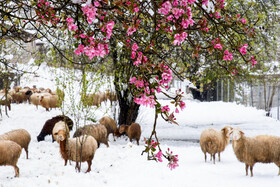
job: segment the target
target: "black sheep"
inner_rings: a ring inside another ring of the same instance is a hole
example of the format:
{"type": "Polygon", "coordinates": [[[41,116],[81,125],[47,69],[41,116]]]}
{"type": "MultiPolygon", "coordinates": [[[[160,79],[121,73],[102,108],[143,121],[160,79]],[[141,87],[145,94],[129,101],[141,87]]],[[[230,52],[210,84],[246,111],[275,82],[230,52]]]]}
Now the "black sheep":
{"type": "MultiPolygon", "coordinates": [[[[56,116],[46,121],[40,133],[37,137],[37,140],[38,142],[43,141],[46,135],[52,135],[52,131],[54,127],[55,124],[60,121],[64,121],[68,126],[69,130],[71,131],[73,127],[73,121],[67,116],[61,115],[57,115],[59,116],[56,116]]],[[[52,138],[53,143],[55,141],[53,137],[52,138]]]]}

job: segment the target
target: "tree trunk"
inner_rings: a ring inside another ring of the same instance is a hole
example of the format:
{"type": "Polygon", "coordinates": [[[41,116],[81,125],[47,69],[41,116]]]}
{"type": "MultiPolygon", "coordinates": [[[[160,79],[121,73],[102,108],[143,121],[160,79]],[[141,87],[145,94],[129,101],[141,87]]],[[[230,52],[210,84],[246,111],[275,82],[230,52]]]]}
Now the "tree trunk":
{"type": "Polygon", "coordinates": [[[113,42],[112,47],[114,50],[112,54],[112,58],[114,66],[114,84],[119,104],[120,109],[118,119],[118,125],[122,125],[123,124],[127,125],[131,125],[131,123],[135,122],[137,118],[140,106],[141,105],[139,105],[135,103],[130,89],[129,82],[131,74],[132,68],[127,64],[123,64],[119,62],[121,58],[119,53],[118,55],[118,52],[117,47],[115,42],[113,42]]]}
{"type": "Polygon", "coordinates": [[[118,91],[118,99],[119,103],[120,111],[118,119],[118,124],[120,125],[124,124],[129,125],[131,125],[131,123],[135,122],[137,118],[140,106],[141,105],[136,104],[132,98],[129,102],[128,95],[129,95],[128,90],[124,90],[126,91],[118,91]],[[121,93],[121,92],[123,92],[123,97],[121,93]]]}

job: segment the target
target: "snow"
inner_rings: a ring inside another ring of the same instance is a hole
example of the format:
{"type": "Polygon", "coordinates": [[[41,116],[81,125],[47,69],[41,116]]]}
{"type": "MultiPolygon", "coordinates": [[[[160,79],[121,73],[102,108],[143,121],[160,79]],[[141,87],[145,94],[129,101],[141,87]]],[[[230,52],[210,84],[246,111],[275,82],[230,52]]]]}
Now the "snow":
{"type": "MultiPolygon", "coordinates": [[[[186,109],[176,116],[179,125],[170,124],[159,118],[157,128],[157,133],[161,143],[162,150],[169,148],[175,153],[179,155],[179,167],[171,171],[167,166],[166,159],[161,164],[154,161],[147,161],[146,153],[140,155],[144,149],[144,138],[150,135],[154,118],[154,109],[141,107],[137,122],[141,124],[142,132],[140,146],[136,146],[136,142],[130,143],[125,137],[119,138],[114,142],[110,135],[109,149],[103,143],[97,151],[93,161],[91,173],[85,173],[88,163],[82,163],[82,171],[79,173],[75,171],[75,163],[65,166],[59,152],[59,146],[56,142],[52,143],[50,135],[46,137],[44,141],[38,143],[36,137],[40,132],[42,127],[46,120],[61,113],[59,109],[54,109],[47,113],[44,108],[26,104],[12,104],[12,109],[9,113],[9,117],[3,114],[0,120],[0,134],[4,133],[13,129],[24,128],[30,133],[32,138],[29,147],[29,156],[27,160],[24,149],[18,162],[20,170],[20,178],[14,178],[14,169],[9,166],[0,166],[0,187],[43,186],[58,186],[62,187],[77,186],[121,186],[125,187],[156,186],[174,186],[178,187],[193,186],[197,187],[214,186],[221,186],[234,187],[246,184],[247,187],[270,186],[276,186],[280,179],[277,175],[279,170],[275,164],[267,164],[257,163],[254,168],[254,178],[245,176],[245,165],[237,160],[230,144],[221,155],[221,162],[213,163],[209,161],[209,154],[206,164],[198,142],[201,131],[209,127],[220,129],[227,125],[241,128],[247,137],[261,134],[280,135],[280,122],[272,118],[266,117],[264,111],[255,108],[242,106],[235,103],[215,102],[200,102],[186,97],[186,109]]],[[[48,74],[52,72],[47,66],[43,65],[39,69],[38,76],[34,77],[26,76],[21,81],[22,85],[55,88],[55,77],[48,74]]],[[[103,103],[100,109],[96,111],[97,118],[101,118],[109,104],[103,103]]],[[[162,104],[170,105],[169,100],[161,99],[162,104]]],[[[69,133],[72,137],[74,131],[69,133]]]]}

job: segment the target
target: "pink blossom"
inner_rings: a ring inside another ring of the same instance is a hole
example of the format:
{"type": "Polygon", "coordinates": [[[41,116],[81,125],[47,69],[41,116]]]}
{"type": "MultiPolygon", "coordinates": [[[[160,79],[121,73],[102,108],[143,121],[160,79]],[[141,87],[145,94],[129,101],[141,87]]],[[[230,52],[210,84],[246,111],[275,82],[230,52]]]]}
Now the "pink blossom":
{"type": "Polygon", "coordinates": [[[246,44],[244,44],[239,50],[241,54],[245,55],[247,53],[246,49],[247,50],[248,45],[246,44]]]}
{"type": "Polygon", "coordinates": [[[78,47],[79,48],[75,50],[75,53],[78,55],[82,53],[83,53],[84,49],[84,47],[81,43],[78,47]]]}
{"type": "Polygon", "coordinates": [[[134,27],[129,27],[127,31],[127,36],[129,36],[133,34],[136,30],[136,28],[134,27]]]}
{"type": "Polygon", "coordinates": [[[170,110],[169,106],[167,105],[163,107],[162,107],[161,111],[164,112],[166,111],[167,112],[171,111],[170,110]]]}
{"type": "Polygon", "coordinates": [[[144,93],[140,98],[134,97],[134,102],[140,105],[149,106],[152,108],[154,108],[154,107],[156,103],[154,99],[155,99],[153,95],[148,96],[147,97],[144,93]]]}
{"type": "Polygon", "coordinates": [[[133,51],[137,51],[139,47],[138,46],[136,43],[133,43],[132,48],[133,51]]]}
{"type": "Polygon", "coordinates": [[[112,30],[114,26],[114,21],[111,21],[106,24],[106,29],[107,37],[109,40],[112,33],[112,30]]]}
{"type": "Polygon", "coordinates": [[[221,50],[222,50],[222,45],[219,43],[218,43],[213,47],[221,50]]]}
{"type": "Polygon", "coordinates": [[[131,59],[135,59],[136,55],[136,53],[137,52],[133,51],[132,50],[131,59]]]}
{"type": "Polygon", "coordinates": [[[173,41],[173,45],[179,45],[184,41],[187,36],[187,34],[188,33],[184,32],[182,34],[176,33],[178,34],[175,34],[174,38],[176,39],[173,41]]]}
{"type": "Polygon", "coordinates": [[[162,91],[160,87],[157,87],[156,89],[157,93],[160,93],[162,91]]]}
{"type": "Polygon", "coordinates": [[[71,23],[68,24],[68,29],[71,30],[76,31],[78,28],[75,24],[71,23]]]}
{"type": "Polygon", "coordinates": [[[134,10],[134,12],[138,12],[139,11],[139,7],[135,7],[134,10]]]}
{"type": "Polygon", "coordinates": [[[238,19],[240,16],[240,14],[238,14],[237,17],[238,19]]]}
{"type": "Polygon", "coordinates": [[[255,57],[251,57],[251,61],[253,66],[257,64],[257,59],[256,61],[255,57]]]}
{"type": "Polygon", "coordinates": [[[141,64],[141,62],[142,61],[138,60],[134,62],[134,63],[132,64],[137,66],[141,64]]]}
{"type": "Polygon", "coordinates": [[[247,23],[246,19],[242,18],[244,19],[241,19],[241,21],[243,24],[247,23]]]}
{"type": "Polygon", "coordinates": [[[178,18],[182,16],[183,13],[184,15],[184,10],[183,9],[173,8],[172,11],[173,14],[176,19],[180,19],[178,18]]]}
{"type": "Polygon", "coordinates": [[[201,3],[207,6],[208,5],[208,1],[210,0],[203,0],[203,3],[201,3]]]}
{"type": "Polygon", "coordinates": [[[172,4],[174,6],[172,7],[177,7],[179,5],[178,0],[174,0],[172,4]]]}
{"type": "Polygon", "coordinates": [[[67,23],[73,23],[73,18],[69,17],[66,19],[67,23]]]}
{"type": "Polygon", "coordinates": [[[93,21],[94,21],[96,16],[98,15],[97,12],[97,8],[92,6],[91,4],[90,6],[88,6],[82,7],[83,13],[87,16],[87,20],[90,25],[93,21]]]}
{"type": "Polygon", "coordinates": [[[173,15],[169,15],[167,18],[168,21],[172,21],[173,19],[173,15]]]}
{"type": "Polygon", "coordinates": [[[181,101],[180,101],[179,105],[182,111],[183,110],[184,110],[186,106],[185,107],[185,102],[181,101]]]}
{"type": "Polygon", "coordinates": [[[162,162],[163,161],[162,158],[163,155],[161,151],[159,151],[155,156],[159,162],[162,162]]]}
{"type": "Polygon", "coordinates": [[[168,1],[166,1],[166,2],[162,4],[162,8],[159,9],[158,13],[161,13],[165,15],[168,15],[172,8],[172,6],[170,2],[168,1]]]}
{"type": "Polygon", "coordinates": [[[221,18],[220,12],[216,11],[218,12],[215,12],[216,19],[217,18],[221,18]]]}
{"type": "Polygon", "coordinates": [[[232,60],[233,59],[233,55],[231,52],[230,54],[228,50],[225,50],[224,54],[226,55],[223,56],[223,60],[232,60]]]}
{"type": "Polygon", "coordinates": [[[82,38],[86,38],[87,36],[83,34],[78,35],[82,38]]]}
{"type": "Polygon", "coordinates": [[[186,28],[188,27],[190,23],[189,20],[185,19],[182,19],[182,21],[181,25],[182,25],[184,29],[188,29],[186,28]]]}
{"type": "Polygon", "coordinates": [[[136,80],[134,83],[137,88],[141,88],[144,87],[144,81],[142,80],[138,81],[140,80],[136,80]]]}
{"type": "Polygon", "coordinates": [[[179,113],[179,111],[177,107],[175,110],[175,113],[179,113]]]}
{"type": "Polygon", "coordinates": [[[94,1],[94,5],[95,7],[99,7],[100,3],[98,1],[94,1]]]}
{"type": "Polygon", "coordinates": [[[132,77],[130,80],[130,83],[132,84],[138,79],[136,77],[132,77]]]}

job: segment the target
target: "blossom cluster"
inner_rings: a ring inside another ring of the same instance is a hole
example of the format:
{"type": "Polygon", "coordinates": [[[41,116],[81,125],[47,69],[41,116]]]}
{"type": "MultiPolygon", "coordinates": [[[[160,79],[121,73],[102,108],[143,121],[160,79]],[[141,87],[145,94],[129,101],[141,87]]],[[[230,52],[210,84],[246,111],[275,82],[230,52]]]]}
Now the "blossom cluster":
{"type": "MultiPolygon", "coordinates": [[[[173,45],[180,45],[183,41],[184,43],[185,39],[188,35],[186,32],[180,31],[183,29],[187,29],[189,26],[194,24],[194,22],[192,18],[192,10],[190,6],[191,5],[196,1],[194,0],[183,0],[179,1],[177,0],[173,0],[173,2],[167,1],[162,4],[162,6],[158,11],[158,13],[162,14],[166,17],[160,21],[163,24],[158,24],[157,30],[158,29],[162,27],[166,28],[165,25],[166,22],[170,22],[172,24],[176,22],[176,21],[180,22],[180,28],[176,29],[179,30],[174,34],[174,38],[173,45]],[[189,16],[186,19],[185,15],[189,16]]],[[[173,32],[169,26],[168,32],[173,32]]]]}
{"type": "Polygon", "coordinates": [[[178,156],[179,155],[174,155],[172,151],[170,151],[169,147],[167,153],[166,151],[168,162],[169,160],[168,166],[171,170],[174,169],[179,166],[178,161],[179,161],[178,156]]]}

